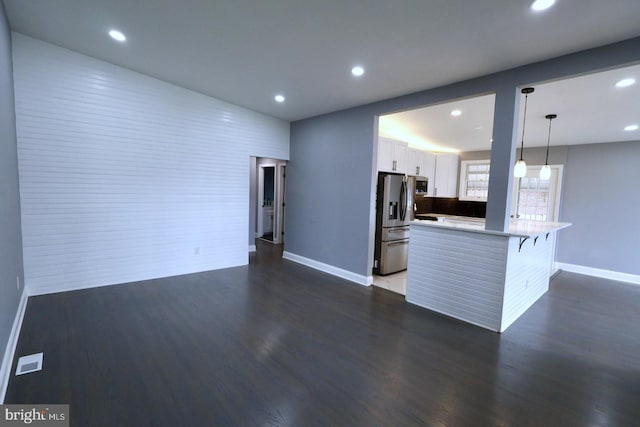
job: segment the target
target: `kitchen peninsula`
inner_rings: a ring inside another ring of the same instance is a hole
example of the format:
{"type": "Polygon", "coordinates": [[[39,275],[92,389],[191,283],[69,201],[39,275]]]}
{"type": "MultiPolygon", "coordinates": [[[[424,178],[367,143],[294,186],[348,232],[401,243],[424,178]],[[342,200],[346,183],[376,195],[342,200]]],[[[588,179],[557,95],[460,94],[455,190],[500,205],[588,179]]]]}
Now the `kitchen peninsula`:
{"type": "Polygon", "coordinates": [[[483,221],[466,221],[454,218],[439,218],[435,220],[415,220],[410,223],[409,253],[407,274],[406,301],[496,332],[503,332],[548,290],[554,252],[555,232],[572,224],[550,222],[519,220],[511,221],[508,232],[485,230],[483,221]]]}

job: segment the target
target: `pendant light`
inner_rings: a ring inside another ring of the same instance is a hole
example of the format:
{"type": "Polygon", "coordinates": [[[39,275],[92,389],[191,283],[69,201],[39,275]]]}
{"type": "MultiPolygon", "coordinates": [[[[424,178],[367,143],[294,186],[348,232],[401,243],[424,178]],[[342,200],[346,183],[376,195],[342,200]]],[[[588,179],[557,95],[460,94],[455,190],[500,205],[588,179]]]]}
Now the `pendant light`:
{"type": "Polygon", "coordinates": [[[541,168],[539,176],[541,180],[549,180],[551,175],[551,169],[548,163],[549,150],[551,130],[551,121],[558,116],[555,114],[549,114],[544,117],[549,120],[548,142],[547,143],[546,156],[545,165],[541,168]]]}
{"type": "Polygon", "coordinates": [[[523,159],[523,151],[525,130],[526,118],[527,104],[528,94],[533,93],[535,88],[531,87],[526,87],[521,90],[521,94],[525,94],[525,101],[523,119],[522,137],[521,144],[520,155],[520,159],[516,163],[514,169],[514,176],[517,178],[521,178],[525,176],[527,171],[527,167],[526,163],[523,159]]]}

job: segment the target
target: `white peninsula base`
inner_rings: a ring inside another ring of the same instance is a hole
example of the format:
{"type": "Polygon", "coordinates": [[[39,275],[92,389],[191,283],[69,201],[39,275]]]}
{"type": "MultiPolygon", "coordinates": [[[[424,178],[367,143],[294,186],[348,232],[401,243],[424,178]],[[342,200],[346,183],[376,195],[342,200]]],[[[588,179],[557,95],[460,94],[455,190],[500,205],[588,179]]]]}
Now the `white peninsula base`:
{"type": "Polygon", "coordinates": [[[548,290],[556,231],[571,224],[524,221],[514,221],[508,233],[485,230],[477,224],[447,224],[431,221],[415,221],[411,223],[407,276],[406,301],[496,332],[503,332],[548,290]]]}

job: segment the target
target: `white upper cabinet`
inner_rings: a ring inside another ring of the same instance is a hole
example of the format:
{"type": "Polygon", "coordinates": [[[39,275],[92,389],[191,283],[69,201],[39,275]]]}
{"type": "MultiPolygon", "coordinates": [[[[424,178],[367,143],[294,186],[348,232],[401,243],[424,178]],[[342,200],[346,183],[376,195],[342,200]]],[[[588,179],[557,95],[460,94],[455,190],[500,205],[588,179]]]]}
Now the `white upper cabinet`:
{"type": "Polygon", "coordinates": [[[432,181],[435,170],[435,154],[415,148],[408,148],[407,161],[407,175],[413,176],[428,177],[432,183],[432,181]]]}
{"type": "Polygon", "coordinates": [[[435,163],[436,155],[433,153],[414,148],[409,148],[407,156],[407,175],[427,178],[428,183],[426,196],[432,197],[434,195],[435,163]]]}
{"type": "Polygon", "coordinates": [[[426,177],[428,181],[428,187],[427,196],[434,197],[457,197],[458,175],[458,156],[454,154],[437,154],[414,148],[409,148],[407,143],[387,138],[380,137],[378,143],[378,171],[406,174],[410,176],[426,177]]]}
{"type": "Polygon", "coordinates": [[[453,154],[436,154],[435,178],[433,187],[434,189],[434,197],[457,197],[457,191],[458,165],[459,159],[457,155],[453,154]]]}
{"type": "Polygon", "coordinates": [[[378,171],[402,173],[406,173],[407,169],[406,160],[407,162],[408,145],[406,142],[398,141],[386,138],[380,137],[378,141],[378,171]]]}

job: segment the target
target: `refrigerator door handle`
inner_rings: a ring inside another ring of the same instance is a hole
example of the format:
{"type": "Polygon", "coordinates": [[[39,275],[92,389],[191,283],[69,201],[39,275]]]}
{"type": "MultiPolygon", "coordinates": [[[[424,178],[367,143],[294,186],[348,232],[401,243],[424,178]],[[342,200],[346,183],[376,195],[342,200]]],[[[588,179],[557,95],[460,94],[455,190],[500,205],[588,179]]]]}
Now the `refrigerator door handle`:
{"type": "Polygon", "coordinates": [[[407,186],[406,181],[403,180],[401,184],[400,191],[400,218],[403,222],[405,220],[406,214],[407,202],[406,198],[407,194],[407,186]]]}

